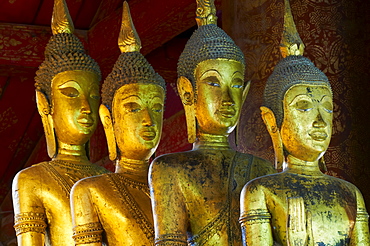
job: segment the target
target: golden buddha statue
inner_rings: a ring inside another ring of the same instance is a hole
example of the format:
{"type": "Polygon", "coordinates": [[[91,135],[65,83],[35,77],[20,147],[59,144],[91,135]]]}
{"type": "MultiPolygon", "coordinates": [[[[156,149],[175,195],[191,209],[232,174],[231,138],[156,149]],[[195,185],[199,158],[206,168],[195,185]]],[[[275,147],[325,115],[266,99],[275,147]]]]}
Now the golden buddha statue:
{"type": "Polygon", "coordinates": [[[66,6],[64,0],[56,0],[54,4],[52,23],[53,34],[46,48],[44,61],[37,72],[35,87],[36,87],[37,105],[44,127],[48,150],[48,154],[52,160],[38,164],[20,171],[15,177],[13,183],[13,198],[15,218],[15,228],[19,245],[40,246],[47,245],[74,245],[70,207],[69,194],[74,183],[83,178],[108,172],[107,170],[90,162],[86,152],[89,139],[95,130],[98,120],[100,70],[96,62],[85,53],[83,46],[77,37],[73,35],[73,25],[66,6]]]}
{"type": "Polygon", "coordinates": [[[261,107],[262,116],[273,142],[276,158],[283,166],[283,172],[258,178],[248,183],[243,189],[241,196],[241,214],[240,221],[243,233],[243,245],[254,246],[284,245],[293,246],[320,245],[324,246],[335,245],[370,245],[370,239],[368,223],[368,216],[361,193],[353,184],[337,178],[323,174],[320,170],[320,160],[328,147],[332,133],[333,97],[331,87],[327,77],[308,59],[303,56],[303,44],[295,28],[288,1],[286,0],[286,5],[283,37],[281,50],[284,58],[277,64],[272,74],[268,79],[265,90],[265,106],[261,107]]]}
{"type": "Polygon", "coordinates": [[[230,148],[227,135],[236,127],[244,100],[250,87],[244,83],[245,62],[243,54],[228,35],[216,25],[216,10],[213,1],[203,1],[199,0],[196,19],[199,27],[193,34],[180,57],[178,65],[178,89],[185,111],[187,123],[189,142],[194,142],[192,151],[168,154],[156,158],[151,165],[149,180],[153,208],[156,245],[241,245],[241,231],[238,223],[240,191],[244,185],[253,178],[275,172],[271,164],[266,161],[249,154],[240,153],[230,148]]]}
{"type": "Polygon", "coordinates": [[[141,44],[132,22],[127,2],[124,2],[121,30],[119,37],[119,46],[122,52],[112,71],[103,84],[102,93],[102,104],[99,111],[106,135],[109,151],[110,160],[116,160],[116,166],[115,173],[106,174],[81,180],[73,187],[71,195],[71,203],[74,228],[74,238],[76,245],[101,245],[105,243],[112,246],[123,245],[154,245],[154,237],[153,218],[147,178],[149,166],[149,159],[155,151],[159,143],[162,129],[163,111],[166,87],[163,78],[158,75],[140,52],[141,44]]]}

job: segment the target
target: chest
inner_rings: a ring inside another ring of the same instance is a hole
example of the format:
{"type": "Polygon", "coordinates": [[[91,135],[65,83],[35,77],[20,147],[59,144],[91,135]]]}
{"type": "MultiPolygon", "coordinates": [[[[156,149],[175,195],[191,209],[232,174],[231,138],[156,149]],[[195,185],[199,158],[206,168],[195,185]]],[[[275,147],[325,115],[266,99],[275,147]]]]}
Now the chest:
{"type": "Polygon", "coordinates": [[[291,228],[302,228],[307,231],[308,235],[315,244],[322,242],[327,243],[324,245],[344,245],[348,241],[356,219],[356,198],[354,193],[349,190],[346,186],[339,183],[333,183],[327,180],[323,180],[312,182],[309,180],[300,180],[296,182],[290,179],[289,185],[285,185],[284,181],[281,182],[279,187],[275,187],[273,191],[267,193],[267,208],[271,215],[271,223],[276,240],[280,242],[286,242],[288,235],[292,232],[291,228]]]}
{"type": "Polygon", "coordinates": [[[95,209],[106,234],[109,245],[115,245],[114,240],[121,243],[125,241],[125,245],[137,245],[137,242],[152,242],[154,238],[153,219],[148,187],[138,187],[123,181],[116,177],[108,177],[104,185],[101,185],[102,189],[96,189],[91,194],[95,209]]]}

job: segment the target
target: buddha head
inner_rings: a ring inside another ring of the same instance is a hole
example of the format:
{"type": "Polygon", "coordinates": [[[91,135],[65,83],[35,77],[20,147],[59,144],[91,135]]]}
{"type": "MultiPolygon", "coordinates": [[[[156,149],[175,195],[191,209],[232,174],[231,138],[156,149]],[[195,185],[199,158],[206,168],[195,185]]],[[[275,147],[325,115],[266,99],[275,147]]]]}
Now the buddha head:
{"type": "Polygon", "coordinates": [[[152,155],[158,146],[161,135],[166,87],[163,78],[155,72],[153,68],[139,51],[141,47],[140,40],[137,34],[131,19],[127,2],[124,1],[121,31],[118,44],[119,42],[121,53],[111,72],[103,83],[102,92],[102,104],[99,112],[105,131],[107,139],[110,159],[115,160],[122,157],[127,159],[146,160],[152,155]]]}
{"type": "Polygon", "coordinates": [[[66,6],[64,0],[56,0],[54,4],[52,23],[52,27],[53,35],[46,46],[44,62],[40,65],[39,69],[36,73],[35,82],[37,101],[37,106],[43,122],[47,143],[49,156],[52,158],[57,154],[58,143],[63,143],[71,145],[84,145],[89,139],[95,130],[97,123],[98,108],[100,97],[99,92],[100,70],[96,62],[89,56],[85,53],[83,45],[80,41],[73,33],[73,24],[71,20],[66,6]]]}
{"type": "Polygon", "coordinates": [[[179,59],[178,66],[178,77],[177,86],[185,111],[188,130],[188,138],[190,143],[194,142],[196,138],[196,131],[203,133],[215,135],[228,135],[235,127],[239,119],[241,108],[248,91],[249,85],[245,85],[244,81],[245,63],[243,54],[230,37],[221,29],[216,24],[216,10],[213,1],[198,0],[197,17],[198,28],[193,34],[187,43],[179,59]]]}
{"type": "Polygon", "coordinates": [[[281,47],[283,58],[275,67],[273,72],[266,82],[264,97],[264,105],[261,109],[263,118],[273,142],[276,159],[276,164],[279,169],[284,160],[284,154],[293,156],[301,160],[310,162],[319,160],[323,155],[328,147],[330,141],[332,128],[333,98],[331,87],[328,79],[323,72],[316,67],[309,59],[303,56],[303,52],[304,46],[296,31],[288,2],[286,2],[285,27],[281,47]]]}
{"type": "Polygon", "coordinates": [[[264,107],[262,109],[262,114],[264,121],[275,144],[279,143],[285,152],[299,159],[306,161],[315,161],[322,157],[328,147],[330,141],[332,125],[333,101],[331,88],[328,80],[324,73],[314,66],[310,60],[302,56],[288,56],[279,62],[275,68],[272,74],[267,81],[264,98],[265,98],[264,107]]]}

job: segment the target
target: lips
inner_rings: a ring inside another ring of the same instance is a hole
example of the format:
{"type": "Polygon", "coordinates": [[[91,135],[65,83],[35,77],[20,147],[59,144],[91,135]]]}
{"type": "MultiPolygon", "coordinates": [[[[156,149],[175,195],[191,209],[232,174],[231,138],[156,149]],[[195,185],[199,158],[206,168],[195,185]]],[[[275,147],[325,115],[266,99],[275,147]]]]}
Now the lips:
{"type": "Polygon", "coordinates": [[[94,125],[94,120],[89,117],[79,117],[77,120],[77,121],[81,126],[86,127],[90,127],[94,125]]]}
{"type": "Polygon", "coordinates": [[[327,139],[328,135],[325,132],[321,131],[314,131],[310,133],[309,134],[313,140],[319,141],[323,141],[327,139]]]}
{"type": "Polygon", "coordinates": [[[156,135],[156,132],[154,131],[141,131],[140,134],[141,138],[142,138],[147,141],[151,141],[151,140],[155,139],[156,135]]]}
{"type": "Polygon", "coordinates": [[[223,117],[227,118],[231,118],[235,116],[236,112],[234,109],[220,109],[222,110],[218,110],[218,113],[223,117]]]}

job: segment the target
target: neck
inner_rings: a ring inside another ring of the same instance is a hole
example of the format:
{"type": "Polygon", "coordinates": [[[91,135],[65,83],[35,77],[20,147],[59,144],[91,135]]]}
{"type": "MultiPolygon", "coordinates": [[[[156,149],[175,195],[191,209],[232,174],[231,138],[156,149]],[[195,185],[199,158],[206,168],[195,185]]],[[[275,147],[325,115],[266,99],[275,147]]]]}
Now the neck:
{"type": "Polygon", "coordinates": [[[80,164],[90,164],[90,162],[87,157],[86,154],[85,145],[74,145],[68,144],[58,141],[58,152],[56,156],[53,160],[59,160],[80,164]]]}
{"type": "Polygon", "coordinates": [[[306,161],[301,160],[291,155],[288,155],[287,160],[287,165],[284,169],[286,172],[298,174],[310,176],[321,176],[324,174],[319,170],[318,160],[312,162],[306,161]]]}
{"type": "Polygon", "coordinates": [[[130,159],[123,157],[120,158],[120,159],[116,161],[116,166],[115,173],[120,173],[129,178],[142,182],[147,183],[148,170],[149,166],[149,160],[138,160],[130,159]]]}
{"type": "Polygon", "coordinates": [[[202,149],[212,149],[221,150],[230,149],[230,146],[228,140],[228,136],[222,135],[215,135],[203,133],[199,133],[197,141],[193,144],[193,150],[202,149]]]}

